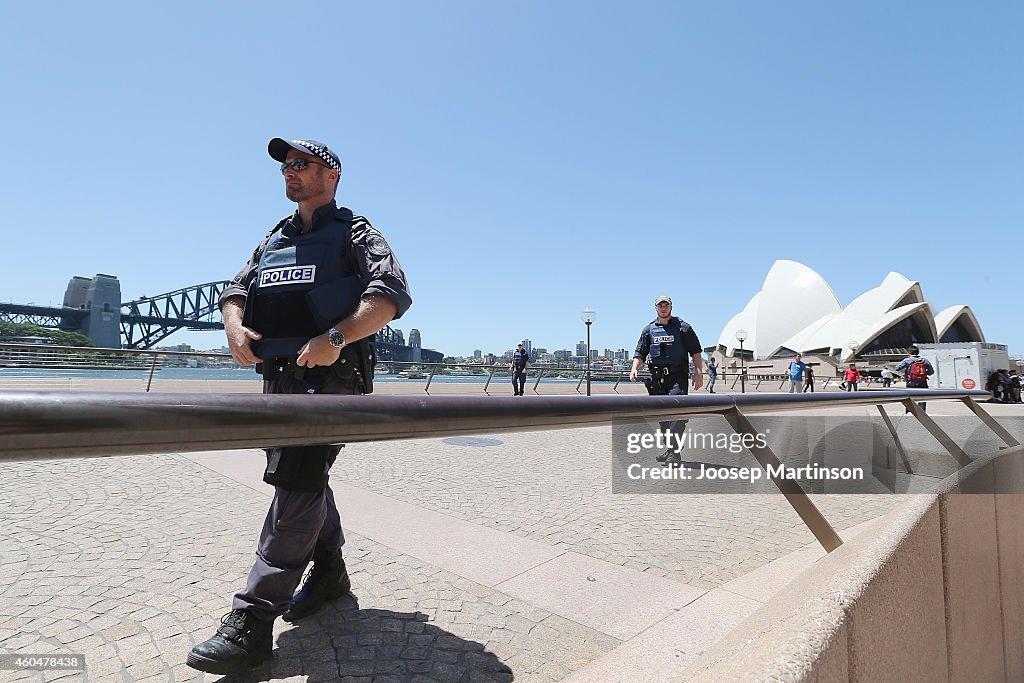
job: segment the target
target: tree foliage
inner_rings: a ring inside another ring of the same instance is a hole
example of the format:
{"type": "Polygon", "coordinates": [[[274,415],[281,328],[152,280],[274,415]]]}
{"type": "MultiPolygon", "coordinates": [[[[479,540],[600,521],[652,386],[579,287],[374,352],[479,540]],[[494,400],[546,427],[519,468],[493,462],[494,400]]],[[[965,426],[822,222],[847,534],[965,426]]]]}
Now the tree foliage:
{"type": "Polygon", "coordinates": [[[93,347],[94,343],[90,338],[80,333],[42,327],[37,325],[22,323],[14,323],[0,322],[0,337],[42,337],[52,339],[55,344],[65,346],[93,347]]]}

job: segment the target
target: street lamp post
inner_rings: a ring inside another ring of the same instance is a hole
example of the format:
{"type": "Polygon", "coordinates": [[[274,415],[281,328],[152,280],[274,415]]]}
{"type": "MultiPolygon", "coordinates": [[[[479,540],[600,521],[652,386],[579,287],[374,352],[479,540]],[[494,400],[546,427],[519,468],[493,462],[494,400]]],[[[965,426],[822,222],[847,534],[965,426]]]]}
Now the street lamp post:
{"type": "Polygon", "coordinates": [[[745,360],[743,343],[747,338],[747,332],[741,329],[736,331],[736,338],[740,343],[741,373],[741,393],[745,393],[745,360]]]}
{"type": "Polygon", "coordinates": [[[585,323],[587,332],[586,341],[586,366],[587,388],[587,396],[591,396],[591,353],[590,330],[590,326],[596,319],[596,312],[592,309],[588,307],[581,312],[581,320],[585,323]]]}

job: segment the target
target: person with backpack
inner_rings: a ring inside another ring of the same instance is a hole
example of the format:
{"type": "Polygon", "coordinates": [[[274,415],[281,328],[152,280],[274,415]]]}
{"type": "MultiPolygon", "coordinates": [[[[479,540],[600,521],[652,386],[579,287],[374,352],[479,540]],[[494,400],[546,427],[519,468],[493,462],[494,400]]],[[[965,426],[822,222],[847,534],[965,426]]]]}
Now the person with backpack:
{"type": "MultiPolygon", "coordinates": [[[[894,372],[903,371],[907,389],[915,388],[928,389],[928,377],[934,373],[934,369],[929,360],[919,355],[919,347],[911,346],[908,350],[907,356],[894,368],[894,372]]],[[[923,402],[919,404],[922,410],[926,409],[926,403],[923,402]]]]}
{"type": "Polygon", "coordinates": [[[813,393],[815,390],[813,368],[809,365],[807,365],[804,372],[804,384],[802,393],[805,393],[809,391],[813,393]]]}

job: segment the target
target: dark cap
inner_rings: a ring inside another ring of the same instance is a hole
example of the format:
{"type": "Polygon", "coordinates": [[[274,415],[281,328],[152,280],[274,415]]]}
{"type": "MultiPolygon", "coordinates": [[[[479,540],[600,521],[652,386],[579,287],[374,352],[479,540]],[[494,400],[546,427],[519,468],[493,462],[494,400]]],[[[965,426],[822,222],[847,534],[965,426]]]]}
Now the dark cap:
{"type": "Polygon", "coordinates": [[[323,160],[328,166],[340,173],[342,169],[340,158],[325,144],[316,140],[300,139],[288,141],[281,138],[273,138],[268,145],[269,155],[275,160],[284,163],[287,158],[287,154],[290,149],[316,156],[323,160]]]}

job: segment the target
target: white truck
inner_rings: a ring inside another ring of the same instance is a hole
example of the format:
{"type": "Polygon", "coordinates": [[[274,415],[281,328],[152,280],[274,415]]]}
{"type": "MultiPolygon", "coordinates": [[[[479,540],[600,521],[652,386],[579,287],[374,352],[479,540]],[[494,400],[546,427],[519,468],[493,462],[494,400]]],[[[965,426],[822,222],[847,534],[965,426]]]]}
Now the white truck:
{"type": "Polygon", "coordinates": [[[919,344],[920,355],[931,362],[936,372],[929,379],[929,388],[944,389],[983,389],[990,374],[999,369],[1011,369],[1006,345],[982,342],[943,343],[919,344]]]}

